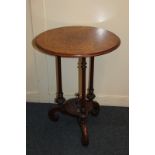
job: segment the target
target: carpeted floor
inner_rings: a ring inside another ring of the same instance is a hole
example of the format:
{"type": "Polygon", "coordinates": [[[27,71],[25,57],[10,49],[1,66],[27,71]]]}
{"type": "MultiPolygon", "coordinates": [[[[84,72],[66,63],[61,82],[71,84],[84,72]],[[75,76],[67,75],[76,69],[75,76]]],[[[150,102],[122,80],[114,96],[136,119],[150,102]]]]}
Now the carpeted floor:
{"type": "Polygon", "coordinates": [[[89,146],[85,147],[81,145],[80,136],[81,138],[81,132],[78,124],[76,118],[70,117],[66,115],[60,114],[60,118],[58,122],[51,122],[48,118],[48,110],[55,105],[52,104],[40,103],[27,103],[27,121],[26,119],[27,125],[27,155],[128,155],[129,153],[129,113],[128,115],[129,109],[127,108],[119,107],[115,107],[101,106],[100,113],[98,117],[94,117],[90,115],[88,120],[89,134],[89,138],[90,142],[89,146]]]}

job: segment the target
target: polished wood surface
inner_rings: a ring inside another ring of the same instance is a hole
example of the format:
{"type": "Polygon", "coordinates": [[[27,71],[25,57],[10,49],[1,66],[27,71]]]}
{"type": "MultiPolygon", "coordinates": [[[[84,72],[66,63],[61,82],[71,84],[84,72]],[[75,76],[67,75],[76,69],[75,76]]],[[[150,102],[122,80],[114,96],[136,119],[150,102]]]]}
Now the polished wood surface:
{"type": "Polygon", "coordinates": [[[87,57],[96,56],[104,54],[111,52],[115,49],[120,45],[120,40],[118,36],[117,36],[113,33],[102,28],[91,27],[87,26],[69,26],[67,27],[63,27],[49,30],[44,32],[37,36],[34,40],[35,45],[43,52],[52,55],[66,57],[87,57]]]}

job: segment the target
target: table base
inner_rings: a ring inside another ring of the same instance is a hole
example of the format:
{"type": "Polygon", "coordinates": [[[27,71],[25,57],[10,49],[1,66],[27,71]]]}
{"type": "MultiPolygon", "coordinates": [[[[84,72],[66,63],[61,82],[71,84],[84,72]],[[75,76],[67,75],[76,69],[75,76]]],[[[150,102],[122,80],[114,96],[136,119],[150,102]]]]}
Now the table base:
{"type": "Polygon", "coordinates": [[[88,115],[90,112],[93,116],[97,116],[99,112],[99,105],[96,101],[92,101],[95,97],[93,85],[94,76],[93,78],[94,72],[94,57],[91,57],[90,60],[89,80],[89,85],[87,95],[86,94],[86,58],[82,57],[83,58],[79,58],[78,66],[79,72],[79,90],[77,95],[76,93],[76,98],[68,99],[70,100],[65,101],[65,98],[63,97],[62,84],[61,64],[61,58],[62,57],[58,56],[56,58],[56,65],[57,85],[57,95],[55,100],[58,104],[55,108],[51,109],[48,114],[50,119],[54,121],[57,121],[59,118],[58,112],[61,112],[78,118],[79,124],[82,132],[82,136],[81,140],[83,145],[88,145],[89,141],[88,134],[88,130],[87,123],[88,115]]]}
{"type": "Polygon", "coordinates": [[[86,111],[84,115],[82,114],[80,108],[81,110],[80,102],[81,102],[80,98],[73,98],[68,100],[62,105],[58,105],[54,108],[53,108],[49,111],[48,115],[50,119],[50,120],[54,121],[58,121],[59,117],[58,112],[72,116],[77,118],[79,123],[80,129],[81,127],[82,134],[81,141],[83,145],[87,146],[89,143],[88,130],[87,123],[88,115],[89,113],[93,115],[93,116],[97,116],[99,113],[99,108],[100,110],[99,104],[95,101],[93,101],[85,100],[85,107],[86,111]]]}

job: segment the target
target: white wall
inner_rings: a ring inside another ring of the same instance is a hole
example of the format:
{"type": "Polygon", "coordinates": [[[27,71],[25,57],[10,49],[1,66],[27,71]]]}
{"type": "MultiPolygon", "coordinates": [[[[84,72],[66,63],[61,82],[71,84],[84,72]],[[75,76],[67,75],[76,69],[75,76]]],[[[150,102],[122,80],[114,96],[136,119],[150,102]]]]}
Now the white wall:
{"type": "MultiPolygon", "coordinates": [[[[96,98],[102,105],[128,106],[128,38],[128,0],[60,0],[27,0],[27,101],[44,102],[53,102],[55,95],[56,91],[55,72],[55,58],[51,56],[48,56],[33,49],[31,43],[32,39],[41,32],[52,28],[70,25],[87,25],[91,26],[102,27],[111,31],[117,34],[121,39],[121,45],[118,49],[111,53],[95,58],[95,85],[94,83],[96,98]]],[[[63,82],[64,94],[67,98],[72,97],[77,90],[78,85],[77,72],[77,59],[75,58],[71,59],[65,58],[62,60],[63,68],[62,66],[63,74],[63,82]]]]}

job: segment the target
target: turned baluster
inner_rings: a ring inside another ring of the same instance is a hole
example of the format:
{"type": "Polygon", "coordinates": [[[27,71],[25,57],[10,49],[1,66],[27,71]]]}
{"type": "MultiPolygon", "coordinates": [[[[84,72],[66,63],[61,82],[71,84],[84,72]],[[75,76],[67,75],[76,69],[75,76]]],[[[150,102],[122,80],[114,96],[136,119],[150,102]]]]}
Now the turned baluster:
{"type": "Polygon", "coordinates": [[[61,65],[61,58],[62,57],[58,56],[56,58],[56,73],[57,87],[57,94],[56,95],[55,102],[61,105],[64,103],[65,99],[63,96],[62,85],[62,80],[61,65]]]}

